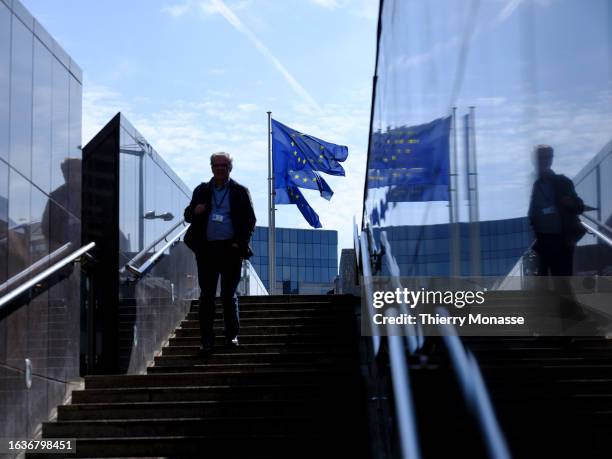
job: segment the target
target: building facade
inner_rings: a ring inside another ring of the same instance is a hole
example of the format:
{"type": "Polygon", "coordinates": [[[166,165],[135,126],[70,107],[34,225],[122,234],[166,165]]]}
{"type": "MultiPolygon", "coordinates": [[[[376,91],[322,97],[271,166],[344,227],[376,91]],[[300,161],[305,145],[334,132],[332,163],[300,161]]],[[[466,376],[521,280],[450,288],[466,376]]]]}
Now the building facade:
{"type": "MultiPolygon", "coordinates": [[[[336,231],[328,230],[315,230],[288,228],[276,228],[276,292],[287,294],[324,294],[333,288],[333,282],[338,272],[338,239],[336,231]]],[[[269,290],[268,273],[268,227],[257,226],[252,241],[254,255],[250,260],[267,289],[269,290]]]]}
{"type": "MultiPolygon", "coordinates": [[[[1,0],[0,5],[0,297],[13,290],[49,266],[81,246],[81,134],[82,70],[18,0],[1,0]]],[[[67,272],[31,301],[13,311],[8,306],[0,308],[0,438],[29,438],[43,418],[47,419],[50,409],[62,401],[72,380],[79,375],[80,351],[79,343],[80,293],[81,277],[78,269],[67,272]],[[32,375],[28,382],[23,378],[26,374],[32,375]]]]}
{"type": "MultiPolygon", "coordinates": [[[[459,223],[460,237],[460,264],[462,276],[504,276],[509,273],[532,243],[533,237],[527,217],[479,222],[479,258],[480,273],[472,273],[472,262],[470,223],[459,223]]],[[[450,227],[445,223],[435,225],[411,226],[398,226],[385,228],[392,250],[403,276],[449,276],[451,272],[450,227]]],[[[375,229],[374,234],[378,236],[381,230],[375,229]]],[[[383,274],[388,271],[383,264],[383,274]]]]}
{"type": "Polygon", "coordinates": [[[191,196],[191,191],[147,141],[122,114],[118,113],[83,149],[83,243],[95,242],[96,246],[92,252],[97,262],[94,301],[106,307],[94,312],[95,330],[87,331],[100,336],[91,350],[97,364],[88,369],[88,373],[137,373],[145,368],[148,361],[189,309],[191,298],[198,297],[197,272],[193,253],[183,244],[168,245],[185,231],[183,211],[191,196]]]}

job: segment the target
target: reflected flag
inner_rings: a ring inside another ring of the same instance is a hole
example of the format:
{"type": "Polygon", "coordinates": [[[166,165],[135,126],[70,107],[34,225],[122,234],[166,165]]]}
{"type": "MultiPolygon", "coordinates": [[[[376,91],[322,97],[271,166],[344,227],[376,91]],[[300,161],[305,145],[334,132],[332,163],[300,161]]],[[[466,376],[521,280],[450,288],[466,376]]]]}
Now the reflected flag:
{"type": "Polygon", "coordinates": [[[373,133],[371,141],[372,146],[368,162],[367,189],[389,187],[388,202],[443,201],[448,199],[450,149],[449,146],[451,117],[437,119],[429,123],[409,127],[403,126],[388,130],[384,134],[380,131],[373,133]]]}

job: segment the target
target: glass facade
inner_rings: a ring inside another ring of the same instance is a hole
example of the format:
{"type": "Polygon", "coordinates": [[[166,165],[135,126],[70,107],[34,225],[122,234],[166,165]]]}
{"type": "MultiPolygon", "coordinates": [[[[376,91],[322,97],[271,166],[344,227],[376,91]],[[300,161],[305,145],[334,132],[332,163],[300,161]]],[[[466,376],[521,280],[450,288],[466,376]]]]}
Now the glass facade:
{"type": "MultiPolygon", "coordinates": [[[[553,171],[573,179],[579,196],[593,209],[584,213],[598,222],[600,231],[610,233],[612,159],[610,155],[610,124],[612,108],[609,80],[612,60],[610,8],[606,0],[594,0],[586,6],[579,2],[517,2],[511,6],[496,2],[471,2],[469,9],[462,0],[443,0],[435,4],[410,0],[390,0],[382,3],[364,204],[363,228],[371,227],[377,239],[383,229],[396,242],[402,276],[420,273],[428,275],[503,274],[521,249],[528,247],[531,239],[525,225],[536,173],[533,153],[535,145],[548,144],[554,148],[553,171]],[[564,55],[576,56],[570,61],[564,55]]],[[[575,258],[576,272],[610,273],[609,246],[593,235],[586,235],[578,246],[575,258]]]]}
{"type": "MultiPolygon", "coordinates": [[[[0,2],[0,296],[4,295],[81,246],[81,70],[18,1],[0,2]]],[[[51,410],[64,399],[69,389],[69,382],[79,376],[80,356],[80,270],[75,269],[67,271],[46,290],[25,304],[21,303],[12,309],[0,310],[0,438],[30,437],[41,421],[47,419],[51,410]],[[24,373],[26,358],[31,362],[33,378],[31,388],[26,387],[24,373]]]]}
{"type": "Polygon", "coordinates": [[[101,338],[95,353],[100,357],[96,372],[117,372],[137,373],[146,368],[146,364],[187,312],[191,299],[197,297],[197,271],[193,254],[181,243],[165,250],[163,257],[143,277],[135,276],[126,266],[141,267],[183,229],[183,211],[191,197],[191,190],[184,184],[146,140],[123,115],[117,114],[89,143],[83,150],[84,173],[83,182],[84,209],[83,218],[83,237],[86,242],[94,241],[97,245],[93,253],[99,263],[96,278],[95,301],[105,305],[105,309],[96,312],[96,332],[101,338]]]}
{"type": "MultiPolygon", "coordinates": [[[[325,293],[333,287],[333,282],[338,272],[338,240],[336,231],[324,230],[313,230],[286,228],[276,228],[276,268],[277,292],[290,293],[313,294],[325,293]]],[[[252,241],[254,256],[250,260],[268,290],[268,228],[257,226],[252,241]]]]}
{"type": "MultiPolygon", "coordinates": [[[[448,225],[441,224],[424,226],[398,226],[386,228],[388,239],[401,272],[407,276],[449,276],[451,271],[450,250],[450,235],[448,225]]],[[[534,241],[527,217],[513,219],[488,221],[480,222],[479,254],[480,276],[506,276],[534,241]]],[[[469,224],[460,224],[461,242],[461,276],[472,276],[471,243],[469,224]]],[[[383,262],[382,275],[388,275],[388,269],[383,262]]],[[[380,229],[375,229],[374,234],[378,239],[380,229]]]]}
{"type": "MultiPolygon", "coordinates": [[[[612,140],[578,173],[574,180],[578,194],[594,209],[589,211],[585,212],[585,222],[612,240],[612,201],[610,192],[612,185],[612,140]]],[[[577,274],[596,274],[604,276],[612,276],[612,247],[601,238],[591,233],[587,233],[578,244],[575,256],[575,270],[577,274]]]]}

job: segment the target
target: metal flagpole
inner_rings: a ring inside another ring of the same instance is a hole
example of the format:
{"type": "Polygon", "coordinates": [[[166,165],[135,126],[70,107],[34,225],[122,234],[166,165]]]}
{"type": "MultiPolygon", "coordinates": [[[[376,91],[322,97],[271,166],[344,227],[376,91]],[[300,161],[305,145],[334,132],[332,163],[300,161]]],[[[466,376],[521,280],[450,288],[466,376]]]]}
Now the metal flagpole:
{"type": "Polygon", "coordinates": [[[274,183],[273,162],[271,137],[272,133],[271,120],[271,111],[268,111],[268,190],[269,194],[268,199],[268,209],[269,213],[268,218],[268,282],[269,286],[268,290],[270,295],[275,294],[276,281],[275,270],[275,196],[274,183]]]}
{"type": "Polygon", "coordinates": [[[457,190],[458,186],[457,173],[457,134],[456,111],[456,107],[452,107],[452,125],[451,127],[453,132],[452,157],[450,161],[449,194],[449,204],[450,248],[450,272],[451,276],[455,277],[460,275],[460,269],[461,265],[460,258],[460,245],[458,201],[458,195],[457,190]]]}
{"type": "Polygon", "coordinates": [[[472,105],[469,109],[469,113],[466,117],[466,161],[467,189],[469,209],[470,233],[470,237],[471,247],[470,254],[471,276],[481,276],[480,231],[478,191],[477,168],[475,133],[475,109],[472,105]]]}

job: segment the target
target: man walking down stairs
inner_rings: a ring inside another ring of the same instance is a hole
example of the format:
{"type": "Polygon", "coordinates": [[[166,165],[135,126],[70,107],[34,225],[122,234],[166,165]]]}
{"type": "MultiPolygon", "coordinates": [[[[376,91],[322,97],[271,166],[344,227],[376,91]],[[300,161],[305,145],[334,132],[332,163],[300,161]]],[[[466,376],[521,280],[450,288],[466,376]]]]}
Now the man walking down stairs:
{"type": "Polygon", "coordinates": [[[354,315],[355,297],[342,295],[321,296],[281,296],[245,297],[241,299],[241,331],[239,347],[224,347],[222,334],[223,318],[219,311],[216,316],[214,327],[218,331],[214,354],[204,358],[199,352],[200,336],[197,301],[146,374],[89,376],[85,378],[85,390],[73,392],[72,405],[59,406],[57,421],[43,424],[43,438],[76,438],[76,457],[170,457],[199,456],[215,458],[238,457],[367,457],[367,430],[365,418],[365,398],[362,389],[358,358],[358,329],[354,315]]]}

